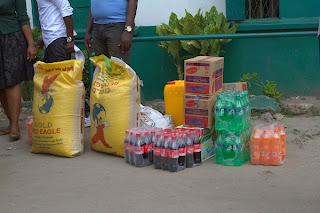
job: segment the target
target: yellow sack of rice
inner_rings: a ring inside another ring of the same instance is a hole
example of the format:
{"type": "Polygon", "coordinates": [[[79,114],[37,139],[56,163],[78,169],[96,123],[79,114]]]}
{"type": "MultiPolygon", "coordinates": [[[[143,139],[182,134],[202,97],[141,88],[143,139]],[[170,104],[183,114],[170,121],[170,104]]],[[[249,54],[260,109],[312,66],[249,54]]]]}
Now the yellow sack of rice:
{"type": "Polygon", "coordinates": [[[83,62],[80,60],[70,60],[66,61],[51,63],[37,62],[34,66],[35,71],[34,82],[33,115],[32,153],[45,153],[67,157],[73,157],[83,152],[84,146],[83,129],[84,131],[84,107],[85,89],[82,80],[82,72],[83,62]]]}
{"type": "Polygon", "coordinates": [[[115,155],[124,157],[124,149],[123,144],[125,136],[125,130],[139,126],[140,106],[140,81],[133,69],[120,59],[113,57],[109,60],[106,56],[101,55],[90,59],[97,67],[94,73],[90,96],[91,122],[91,143],[92,149],[101,152],[109,153],[115,155]]]}

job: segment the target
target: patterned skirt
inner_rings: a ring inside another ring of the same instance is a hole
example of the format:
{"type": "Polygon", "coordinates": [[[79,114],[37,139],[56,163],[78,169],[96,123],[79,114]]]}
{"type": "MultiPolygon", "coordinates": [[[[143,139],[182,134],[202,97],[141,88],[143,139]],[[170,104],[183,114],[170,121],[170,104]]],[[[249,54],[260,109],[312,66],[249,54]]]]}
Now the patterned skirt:
{"type": "Polygon", "coordinates": [[[22,31],[17,31],[19,32],[15,32],[7,34],[0,34],[0,90],[17,85],[24,81],[32,80],[34,73],[33,67],[33,63],[29,63],[27,60],[27,51],[28,45],[26,40],[22,31]]]}

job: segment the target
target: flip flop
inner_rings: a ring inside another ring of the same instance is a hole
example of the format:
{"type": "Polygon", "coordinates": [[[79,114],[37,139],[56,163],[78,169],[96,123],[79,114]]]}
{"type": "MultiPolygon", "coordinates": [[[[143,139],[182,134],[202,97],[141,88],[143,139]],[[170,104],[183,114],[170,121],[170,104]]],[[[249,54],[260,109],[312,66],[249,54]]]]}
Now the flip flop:
{"type": "Polygon", "coordinates": [[[11,131],[7,129],[3,129],[1,130],[0,131],[0,135],[6,135],[10,134],[11,131]]]}
{"type": "Polygon", "coordinates": [[[19,140],[20,138],[20,133],[17,133],[11,132],[9,135],[10,138],[14,140],[19,140]]]}

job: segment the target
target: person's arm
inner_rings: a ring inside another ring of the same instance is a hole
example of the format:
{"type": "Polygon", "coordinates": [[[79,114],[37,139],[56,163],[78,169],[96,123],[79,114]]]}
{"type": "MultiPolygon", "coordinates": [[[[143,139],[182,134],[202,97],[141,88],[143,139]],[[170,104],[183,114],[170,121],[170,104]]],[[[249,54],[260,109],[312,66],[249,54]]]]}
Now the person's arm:
{"type": "Polygon", "coordinates": [[[67,31],[67,37],[71,37],[73,40],[71,42],[67,42],[65,46],[66,51],[69,53],[75,52],[74,51],[74,37],[73,32],[74,26],[72,14],[71,16],[63,17],[66,27],[67,31]]]}
{"type": "Polygon", "coordinates": [[[17,18],[22,31],[23,32],[28,44],[27,53],[27,60],[30,62],[35,59],[36,55],[36,48],[35,48],[31,30],[29,20],[29,18],[26,11],[26,7],[25,0],[16,0],[15,3],[17,18]]]}
{"type": "MultiPolygon", "coordinates": [[[[67,37],[72,37],[70,38],[74,39],[74,35],[73,32],[74,28],[74,24],[72,15],[73,13],[73,9],[70,5],[69,1],[67,0],[50,0],[59,10],[63,18],[64,22],[66,26],[67,33],[67,37]]],[[[75,52],[74,51],[74,41],[70,42],[67,42],[65,46],[66,51],[69,53],[75,52]]]]}
{"type": "Polygon", "coordinates": [[[89,15],[87,27],[84,39],[84,43],[87,50],[87,51],[91,53],[92,52],[91,39],[92,38],[91,34],[93,30],[94,19],[93,18],[91,13],[91,9],[90,7],[89,14],[89,15]]]}
{"type": "Polygon", "coordinates": [[[36,47],[35,49],[34,41],[32,36],[32,32],[30,27],[31,26],[26,24],[27,25],[23,25],[21,28],[23,32],[28,44],[27,53],[27,60],[30,62],[36,58],[36,47]]]}
{"type": "MultiPolygon", "coordinates": [[[[127,13],[126,21],[125,26],[129,26],[133,27],[136,14],[138,0],[128,0],[127,13]]],[[[132,42],[133,35],[133,31],[129,32],[125,30],[124,30],[121,36],[121,37],[119,45],[121,48],[123,53],[127,52],[130,50],[132,42]]]]}

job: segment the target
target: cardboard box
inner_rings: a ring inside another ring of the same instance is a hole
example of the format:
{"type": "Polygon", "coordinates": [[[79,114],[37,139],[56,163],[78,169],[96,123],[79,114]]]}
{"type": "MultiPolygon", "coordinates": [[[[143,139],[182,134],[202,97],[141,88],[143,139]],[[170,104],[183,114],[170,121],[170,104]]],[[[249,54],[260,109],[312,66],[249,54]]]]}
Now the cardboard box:
{"type": "Polygon", "coordinates": [[[205,128],[200,128],[196,127],[192,128],[188,127],[180,126],[175,129],[181,129],[187,131],[185,130],[195,131],[199,132],[200,136],[201,152],[201,161],[203,162],[214,156],[215,152],[215,141],[217,137],[216,131],[212,128],[213,129],[205,128]]]}
{"type": "Polygon", "coordinates": [[[185,86],[185,94],[194,94],[205,95],[210,96],[218,94],[222,92],[223,82],[224,57],[201,56],[197,56],[199,57],[192,58],[184,61],[184,66],[185,70],[184,74],[185,86]]]}
{"type": "Polygon", "coordinates": [[[185,94],[184,99],[184,123],[183,125],[187,127],[195,127],[210,128],[215,125],[214,124],[214,106],[216,102],[217,98],[217,96],[207,96],[193,95],[185,94]]]}
{"type": "Polygon", "coordinates": [[[226,90],[235,91],[237,90],[242,91],[248,91],[247,82],[235,82],[233,83],[224,83],[223,86],[223,91],[228,91],[226,90]]]}

